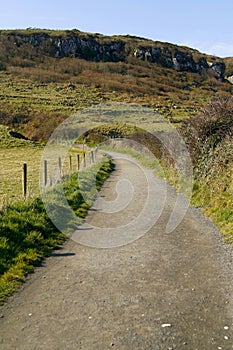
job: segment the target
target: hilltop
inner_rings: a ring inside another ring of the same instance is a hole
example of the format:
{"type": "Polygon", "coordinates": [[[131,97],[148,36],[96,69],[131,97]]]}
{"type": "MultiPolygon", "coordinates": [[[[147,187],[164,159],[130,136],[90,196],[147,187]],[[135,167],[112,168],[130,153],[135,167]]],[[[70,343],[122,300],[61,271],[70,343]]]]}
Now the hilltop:
{"type": "Polygon", "coordinates": [[[19,130],[30,138],[39,139],[44,139],[48,138],[53,129],[65,118],[79,109],[92,105],[109,101],[130,102],[139,103],[155,109],[173,122],[178,122],[184,118],[196,113],[201,105],[213,97],[220,97],[233,94],[233,86],[227,78],[233,74],[232,59],[224,59],[203,54],[191,48],[146,39],[133,36],[105,36],[100,34],[84,33],[77,30],[63,31],[30,29],[26,30],[0,30],[0,37],[0,123],[6,124],[19,130]]]}

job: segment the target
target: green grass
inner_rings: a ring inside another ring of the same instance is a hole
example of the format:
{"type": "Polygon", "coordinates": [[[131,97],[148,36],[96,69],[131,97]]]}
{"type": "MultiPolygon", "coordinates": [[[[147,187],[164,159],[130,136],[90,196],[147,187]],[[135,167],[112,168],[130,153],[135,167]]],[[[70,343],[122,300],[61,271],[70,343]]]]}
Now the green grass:
{"type": "MultiPolygon", "coordinates": [[[[12,203],[23,198],[22,182],[23,164],[26,163],[28,175],[27,180],[27,196],[30,198],[34,198],[38,196],[40,192],[40,188],[39,183],[41,162],[43,151],[43,146],[35,146],[31,147],[28,147],[6,148],[0,148],[1,167],[0,170],[0,208],[6,204],[12,203]]],[[[82,156],[83,152],[80,150],[73,150],[68,153],[63,166],[63,173],[66,174],[69,172],[69,155],[72,155],[73,161],[73,172],[77,165],[77,153],[82,156]]],[[[50,173],[48,173],[48,178],[50,178],[50,173]]]]}
{"type": "MultiPolygon", "coordinates": [[[[44,146],[40,144],[27,140],[15,138],[14,136],[11,136],[11,130],[7,127],[0,125],[0,157],[1,161],[0,174],[0,209],[5,205],[13,203],[23,198],[22,182],[23,168],[23,164],[27,163],[27,171],[28,175],[27,180],[27,198],[33,198],[38,197],[40,192],[40,186],[39,186],[41,162],[44,146]]],[[[79,149],[69,149],[62,146],[63,149],[67,149],[67,155],[63,165],[62,171],[64,175],[76,171],[78,167],[77,160],[77,154],[81,156],[80,160],[82,161],[83,157],[83,150],[79,149]],[[69,156],[72,156],[72,169],[69,168],[69,156]]],[[[49,164],[54,161],[58,162],[57,158],[53,159],[49,159],[49,164]]],[[[48,179],[53,174],[48,173],[48,179]]],[[[56,152],[58,152],[58,146],[56,146],[56,152]]]]}
{"type": "Polygon", "coordinates": [[[42,147],[26,147],[28,148],[23,147],[21,148],[1,148],[0,151],[1,164],[0,173],[0,209],[3,205],[8,204],[23,198],[22,184],[23,164],[27,162],[28,170],[28,197],[34,197],[39,195],[39,170],[40,162],[43,150],[42,147]]]}
{"type": "MultiPolygon", "coordinates": [[[[40,198],[36,198],[30,200],[17,202],[4,208],[0,213],[0,302],[2,302],[24,281],[27,274],[33,271],[34,267],[38,265],[52,250],[60,246],[66,239],[66,235],[58,231],[51,221],[40,198]]],[[[74,213],[77,217],[80,224],[86,215],[88,209],[95,197],[96,191],[86,191],[87,198],[83,198],[80,193],[80,186],[77,173],[66,178],[64,182],[52,189],[48,189],[54,206],[58,205],[57,209],[66,210],[66,207],[62,208],[60,203],[59,192],[63,189],[68,202],[74,213]]],[[[96,179],[97,191],[109,175],[112,170],[112,164],[110,158],[103,158],[100,163],[84,171],[88,189],[93,183],[93,178],[97,171],[96,179]]],[[[73,230],[73,223],[68,216],[65,224],[73,230]]]]}
{"type": "Polygon", "coordinates": [[[228,166],[214,177],[207,180],[206,178],[201,178],[196,181],[194,188],[193,195],[192,204],[198,207],[201,207],[203,211],[207,216],[211,218],[214,223],[219,229],[222,232],[227,243],[233,244],[233,178],[232,180],[233,167],[231,163],[229,166],[228,166]]]}

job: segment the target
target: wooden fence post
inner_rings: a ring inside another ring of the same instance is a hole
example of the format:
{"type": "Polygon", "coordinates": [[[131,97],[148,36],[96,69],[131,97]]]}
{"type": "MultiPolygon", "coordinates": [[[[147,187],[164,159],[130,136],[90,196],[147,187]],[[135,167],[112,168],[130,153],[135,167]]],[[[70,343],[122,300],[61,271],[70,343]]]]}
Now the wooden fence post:
{"type": "Polygon", "coordinates": [[[69,159],[69,172],[72,173],[72,157],[70,154],[69,159]]]}
{"type": "Polygon", "coordinates": [[[25,162],[23,165],[23,177],[22,181],[23,191],[23,196],[26,200],[27,194],[27,165],[25,162]]]}
{"type": "Polygon", "coordinates": [[[48,180],[48,167],[47,160],[44,160],[44,185],[47,186],[48,180]]]}
{"type": "Polygon", "coordinates": [[[61,179],[62,177],[62,162],[60,156],[58,162],[59,160],[59,173],[61,179]]]}
{"type": "Polygon", "coordinates": [[[86,166],[86,154],[84,152],[84,169],[86,166]]]}
{"type": "Polygon", "coordinates": [[[80,155],[78,153],[77,157],[78,167],[78,172],[80,169],[80,155]]]}

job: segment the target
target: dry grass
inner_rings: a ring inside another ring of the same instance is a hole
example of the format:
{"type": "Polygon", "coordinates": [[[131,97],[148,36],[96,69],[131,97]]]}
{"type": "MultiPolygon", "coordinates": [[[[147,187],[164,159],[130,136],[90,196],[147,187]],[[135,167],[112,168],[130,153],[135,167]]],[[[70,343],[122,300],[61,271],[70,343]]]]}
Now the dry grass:
{"type": "MultiPolygon", "coordinates": [[[[42,153],[43,155],[44,147],[37,147],[5,148],[0,149],[1,168],[0,169],[0,208],[5,205],[15,202],[23,198],[23,187],[22,183],[23,175],[23,164],[27,163],[28,178],[27,176],[28,188],[28,198],[35,198],[39,196],[40,192],[40,175],[43,170],[42,153]]],[[[83,151],[78,149],[72,149],[67,154],[62,166],[62,174],[65,176],[78,170],[78,160],[77,155],[80,154],[80,161],[83,162],[83,151]],[[72,158],[72,165],[70,169],[70,155],[72,158]]],[[[59,158],[58,156],[59,152],[56,148],[56,158],[48,160],[48,182],[51,181],[53,174],[51,170],[54,163],[59,163],[59,158]]],[[[88,166],[90,164],[88,152],[86,156],[88,166]]]]}
{"type": "Polygon", "coordinates": [[[22,184],[23,164],[27,162],[28,168],[28,197],[35,197],[39,195],[39,173],[40,161],[42,153],[42,147],[24,147],[22,148],[13,148],[9,149],[5,148],[1,148],[0,151],[1,166],[0,171],[0,207],[5,204],[11,203],[23,198],[22,184]]]}

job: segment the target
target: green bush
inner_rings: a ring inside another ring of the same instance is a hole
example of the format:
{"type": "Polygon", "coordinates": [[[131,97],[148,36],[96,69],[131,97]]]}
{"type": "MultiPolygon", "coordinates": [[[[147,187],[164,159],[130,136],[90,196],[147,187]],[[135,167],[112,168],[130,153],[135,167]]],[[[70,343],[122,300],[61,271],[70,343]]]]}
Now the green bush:
{"type": "Polygon", "coordinates": [[[232,177],[233,165],[233,142],[232,138],[233,132],[233,98],[226,98],[216,99],[209,102],[198,117],[194,117],[183,123],[181,131],[185,138],[194,162],[195,185],[193,189],[193,204],[202,207],[205,214],[211,217],[214,222],[223,233],[227,242],[233,243],[233,202],[232,195],[233,181],[232,177]]]}

